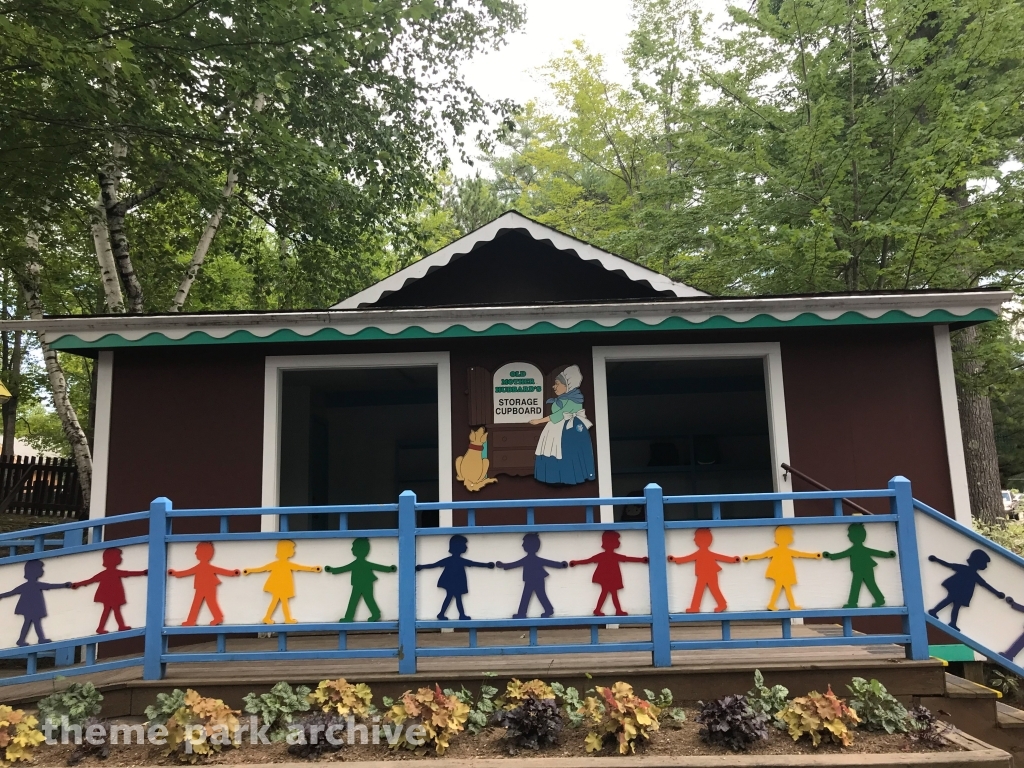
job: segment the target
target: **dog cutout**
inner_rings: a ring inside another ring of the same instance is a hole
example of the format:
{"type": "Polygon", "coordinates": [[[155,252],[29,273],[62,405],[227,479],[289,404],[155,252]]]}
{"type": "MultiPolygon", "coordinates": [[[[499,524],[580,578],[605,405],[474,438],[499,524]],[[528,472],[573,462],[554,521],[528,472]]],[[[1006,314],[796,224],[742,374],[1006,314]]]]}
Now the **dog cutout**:
{"type": "Polygon", "coordinates": [[[487,456],[487,443],[488,435],[484,426],[470,432],[469,438],[470,444],[466,454],[455,458],[456,478],[464,484],[467,489],[472,492],[478,491],[488,484],[497,482],[497,478],[488,478],[489,460],[487,456]]]}

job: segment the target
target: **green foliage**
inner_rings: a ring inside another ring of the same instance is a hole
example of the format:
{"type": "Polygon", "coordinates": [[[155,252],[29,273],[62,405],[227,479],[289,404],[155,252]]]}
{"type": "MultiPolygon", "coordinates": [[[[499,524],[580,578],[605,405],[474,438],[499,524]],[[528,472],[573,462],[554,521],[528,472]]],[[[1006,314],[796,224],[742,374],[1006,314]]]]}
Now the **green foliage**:
{"type": "Polygon", "coordinates": [[[261,722],[271,725],[268,734],[271,741],[282,741],[286,738],[288,731],[296,713],[309,711],[310,707],[310,689],[306,686],[298,686],[294,689],[286,682],[278,682],[269,692],[261,694],[249,693],[244,698],[244,711],[250,714],[257,715],[261,722]]]}
{"type": "Polygon", "coordinates": [[[587,753],[596,752],[611,744],[615,745],[619,754],[634,754],[638,748],[643,749],[649,741],[653,732],[658,730],[660,709],[653,704],[637,696],[629,684],[617,681],[612,687],[595,687],[596,696],[588,696],[583,703],[583,713],[590,727],[585,743],[587,753]]]}
{"type": "Polygon", "coordinates": [[[165,725],[170,718],[181,708],[185,705],[186,693],[180,689],[175,689],[170,693],[158,693],[156,702],[146,707],[144,712],[148,722],[153,725],[165,725]]]}
{"type": "MultiPolygon", "coordinates": [[[[470,708],[466,725],[466,730],[475,735],[479,733],[486,728],[497,708],[495,697],[498,693],[498,688],[483,683],[480,688],[480,696],[475,700],[472,694],[464,685],[460,690],[444,689],[443,694],[448,697],[454,697],[470,708]]],[[[385,705],[391,707],[393,703],[385,705]]]]}
{"type": "Polygon", "coordinates": [[[662,721],[667,717],[672,725],[677,727],[682,725],[686,720],[685,711],[680,707],[673,706],[674,700],[671,690],[667,688],[663,688],[657,695],[651,689],[644,689],[644,693],[648,701],[660,709],[662,721]]]}
{"type": "Polygon", "coordinates": [[[508,742],[510,755],[521,749],[537,750],[556,745],[564,723],[562,715],[557,704],[553,698],[541,699],[527,696],[510,709],[500,710],[496,713],[494,720],[497,725],[506,729],[504,738],[508,742]]]}
{"type": "Polygon", "coordinates": [[[869,681],[855,676],[848,688],[851,694],[849,702],[862,723],[870,730],[882,730],[890,734],[898,732],[905,733],[912,729],[907,710],[876,678],[869,681]]]}
{"type": "Polygon", "coordinates": [[[88,719],[98,715],[102,708],[101,703],[104,697],[90,681],[84,684],[72,683],[62,691],[56,692],[40,700],[37,705],[43,723],[49,722],[61,728],[65,717],[69,725],[80,726],[88,719]]]}
{"type": "Polygon", "coordinates": [[[700,705],[701,709],[696,719],[702,726],[700,736],[706,743],[718,746],[727,747],[733,751],[745,751],[756,742],[767,740],[769,717],[762,712],[753,711],[744,695],[734,695],[700,705]]]}
{"type": "Polygon", "coordinates": [[[775,716],[785,708],[788,701],[789,693],[788,689],[781,685],[775,685],[769,688],[764,684],[764,679],[760,670],[755,670],[754,677],[754,688],[746,694],[748,705],[755,711],[767,715],[773,724],[781,729],[785,729],[785,725],[775,716]]]}
{"type": "Polygon", "coordinates": [[[1024,522],[1011,519],[992,524],[988,524],[976,518],[972,520],[972,525],[977,532],[1014,553],[1024,556],[1024,522]]]}
{"type": "Polygon", "coordinates": [[[998,691],[1007,699],[1011,701],[1020,701],[1024,696],[1024,689],[1021,678],[1014,674],[994,665],[987,665],[986,683],[989,687],[998,691]]]}
{"type": "Polygon", "coordinates": [[[571,686],[567,687],[557,682],[552,682],[551,687],[553,692],[562,705],[570,726],[574,728],[580,727],[584,722],[586,718],[584,711],[584,701],[581,697],[578,690],[571,686]]]}
{"type": "Polygon", "coordinates": [[[803,697],[797,697],[790,701],[778,716],[787,726],[790,735],[795,742],[805,735],[810,736],[814,747],[818,747],[824,738],[846,747],[853,743],[853,730],[859,722],[857,712],[849,707],[843,699],[836,697],[829,686],[825,695],[814,691],[803,697]]]}

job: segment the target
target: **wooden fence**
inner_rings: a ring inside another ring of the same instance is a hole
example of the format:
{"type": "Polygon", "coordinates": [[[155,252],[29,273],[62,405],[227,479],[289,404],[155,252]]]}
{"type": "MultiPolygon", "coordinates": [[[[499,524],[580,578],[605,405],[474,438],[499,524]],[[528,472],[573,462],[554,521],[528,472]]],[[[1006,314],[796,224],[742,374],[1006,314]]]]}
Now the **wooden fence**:
{"type": "Polygon", "coordinates": [[[85,508],[76,465],[73,459],[42,457],[12,456],[2,455],[0,459],[0,514],[8,514],[77,519],[84,517],[85,508]]]}

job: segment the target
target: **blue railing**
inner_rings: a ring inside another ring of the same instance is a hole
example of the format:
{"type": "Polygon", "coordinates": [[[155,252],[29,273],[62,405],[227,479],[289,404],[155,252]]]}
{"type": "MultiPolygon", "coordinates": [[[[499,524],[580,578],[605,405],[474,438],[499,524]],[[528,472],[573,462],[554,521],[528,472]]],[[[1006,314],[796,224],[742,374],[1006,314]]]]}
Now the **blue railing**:
{"type": "MultiPolygon", "coordinates": [[[[649,484],[642,497],[513,500],[466,502],[419,502],[410,490],[401,494],[397,504],[270,508],[174,509],[169,499],[156,499],[145,512],[47,528],[45,534],[72,535],[59,551],[36,547],[33,552],[0,558],[1,563],[146,543],[148,547],[148,579],[145,629],[89,637],[0,652],[0,658],[27,657],[26,675],[0,679],[1,684],[142,664],[145,679],[163,679],[167,663],[191,662],[371,658],[394,658],[401,674],[415,673],[419,657],[622,652],[650,652],[653,666],[671,666],[672,651],[819,645],[901,644],[910,659],[925,659],[928,654],[910,481],[894,477],[888,488],[875,490],[685,496],[664,496],[661,487],[649,484]],[[672,613],[669,601],[666,534],[677,529],[779,526],[786,502],[831,501],[831,514],[783,518],[787,526],[861,523],[895,526],[904,604],[874,608],[672,613]],[[435,536],[611,531],[643,531],[647,545],[650,612],[625,616],[554,616],[549,618],[455,619],[422,619],[417,616],[416,542],[435,536]],[[181,543],[322,539],[351,539],[355,537],[397,540],[398,620],[376,622],[167,626],[166,616],[168,547],[181,543]],[[95,643],[144,636],[143,656],[96,662],[95,643]],[[842,626],[842,635],[793,637],[792,625],[795,620],[835,617],[842,626]],[[856,634],[852,619],[862,616],[899,616],[903,630],[889,634],[856,634]],[[671,627],[697,621],[719,623],[720,640],[672,640],[671,627]],[[84,646],[85,664],[69,665],[65,656],[53,670],[38,671],[34,661],[41,652],[84,646]],[[277,650],[228,650],[228,638],[269,632],[277,636],[277,650]],[[885,499],[890,513],[850,518],[843,511],[842,499],[885,499]],[[636,504],[645,510],[643,522],[598,522],[600,507],[636,504]],[[539,630],[564,627],[590,628],[589,642],[540,643],[539,630]],[[289,638],[300,633],[332,633],[338,640],[332,649],[289,649],[289,638]],[[732,632],[735,621],[769,622],[780,627],[778,637],[734,638],[732,632]],[[432,528],[416,526],[419,512],[446,511],[465,513],[466,524],[432,528]],[[535,523],[537,511],[567,507],[585,510],[585,523],[535,523]],[[766,504],[775,511],[771,518],[723,519],[722,505],[766,504]],[[375,513],[397,513],[397,528],[356,530],[348,526],[353,517],[375,513]],[[479,644],[479,630],[514,629],[528,634],[528,644],[479,644]],[[666,506],[709,504],[712,519],[666,521],[666,506]],[[649,627],[649,637],[602,641],[598,628],[609,624],[649,627]],[[231,518],[256,518],[274,515],[278,531],[231,532],[231,518]],[[291,530],[294,516],[330,515],[338,521],[334,530],[291,530]],[[349,647],[350,635],[369,631],[388,633],[393,642],[383,647],[349,647]],[[219,521],[216,533],[175,533],[176,521],[196,518],[219,521]],[[488,512],[498,510],[525,510],[525,525],[487,525],[488,512]],[[215,638],[215,650],[198,652],[169,647],[171,638],[215,638]],[[149,534],[112,539],[109,527],[146,520],[149,534]],[[438,645],[437,629],[466,629],[465,635],[441,634],[438,645]],[[420,643],[431,629],[431,643],[420,643]]],[[[41,532],[17,533],[17,540],[37,540],[41,532]]],[[[13,536],[0,536],[0,551],[13,536]]]]}

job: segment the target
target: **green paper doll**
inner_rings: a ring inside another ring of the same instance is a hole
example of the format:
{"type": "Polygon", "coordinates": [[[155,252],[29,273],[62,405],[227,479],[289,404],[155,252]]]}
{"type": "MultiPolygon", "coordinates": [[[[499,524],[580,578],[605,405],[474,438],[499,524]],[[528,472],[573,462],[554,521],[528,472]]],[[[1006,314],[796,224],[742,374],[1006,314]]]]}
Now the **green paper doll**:
{"type": "Polygon", "coordinates": [[[894,558],[897,552],[875,550],[864,545],[867,534],[864,525],[859,522],[849,525],[847,535],[852,544],[850,548],[838,553],[823,552],[823,557],[833,560],[849,558],[852,577],[851,588],[846,608],[857,608],[862,587],[866,585],[874,600],[873,607],[882,607],[885,603],[885,597],[876,584],[874,570],[877,564],[873,558],[894,558]]]}
{"type": "Polygon", "coordinates": [[[349,572],[351,576],[351,585],[352,589],[346,613],[340,622],[353,622],[360,599],[364,601],[370,612],[369,621],[374,622],[380,620],[381,616],[380,610],[374,598],[374,583],[377,579],[373,572],[396,572],[398,567],[377,564],[367,560],[370,550],[369,538],[361,537],[353,541],[351,550],[355,560],[346,565],[338,567],[325,566],[325,571],[335,575],[349,572]]]}

